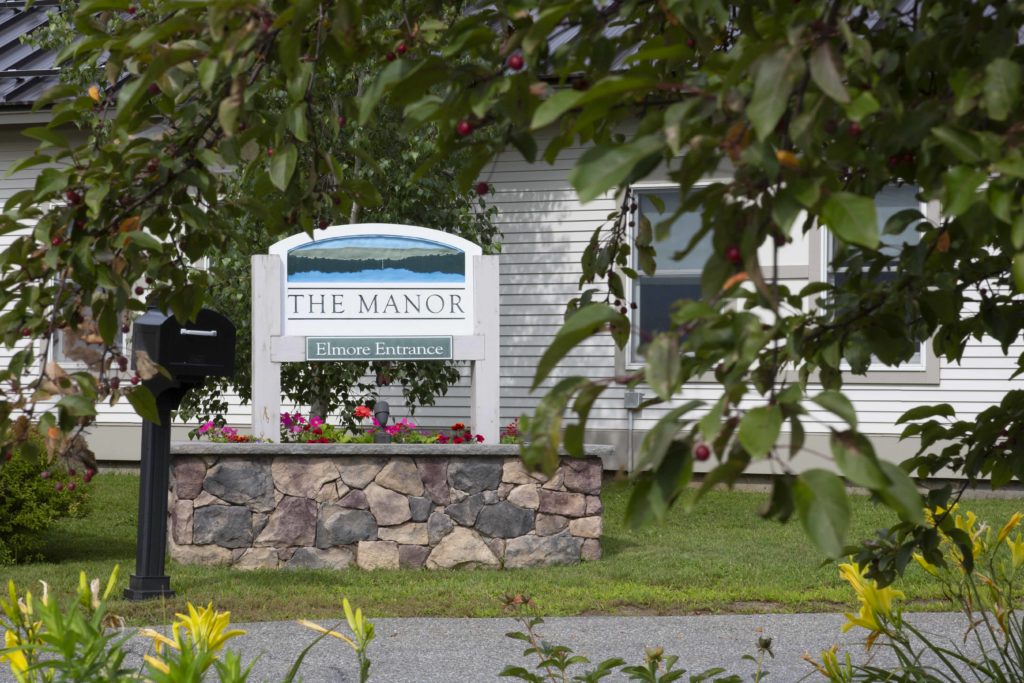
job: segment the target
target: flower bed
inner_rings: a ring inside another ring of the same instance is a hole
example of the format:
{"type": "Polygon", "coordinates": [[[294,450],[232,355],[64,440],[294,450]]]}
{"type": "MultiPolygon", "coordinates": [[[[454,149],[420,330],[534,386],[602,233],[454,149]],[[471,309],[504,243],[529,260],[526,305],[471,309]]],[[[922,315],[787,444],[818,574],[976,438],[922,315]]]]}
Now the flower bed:
{"type": "Polygon", "coordinates": [[[366,569],[409,567],[437,569],[480,567],[523,567],[571,563],[599,558],[603,507],[601,501],[601,455],[610,455],[611,447],[588,447],[586,460],[566,458],[551,479],[524,470],[515,445],[323,443],[256,444],[196,442],[173,444],[169,542],[171,558],[183,563],[231,564],[240,568],[284,567],[341,568],[356,566],[366,569]]]}

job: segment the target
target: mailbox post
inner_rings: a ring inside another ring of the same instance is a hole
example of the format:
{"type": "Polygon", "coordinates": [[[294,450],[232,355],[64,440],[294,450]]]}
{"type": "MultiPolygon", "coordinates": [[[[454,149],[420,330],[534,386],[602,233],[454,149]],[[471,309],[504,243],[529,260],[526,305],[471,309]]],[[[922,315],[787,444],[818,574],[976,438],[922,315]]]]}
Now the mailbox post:
{"type": "Polygon", "coordinates": [[[171,411],[177,408],[188,389],[200,384],[209,376],[233,376],[235,329],[231,322],[217,312],[207,309],[200,311],[194,324],[182,326],[171,316],[151,308],[134,323],[133,351],[145,351],[152,361],[164,368],[171,377],[159,374],[143,383],[155,395],[159,424],[143,420],[136,567],[125,590],[126,599],[137,601],[157,597],[173,597],[169,578],[164,572],[167,536],[167,509],[170,461],[171,411]]]}

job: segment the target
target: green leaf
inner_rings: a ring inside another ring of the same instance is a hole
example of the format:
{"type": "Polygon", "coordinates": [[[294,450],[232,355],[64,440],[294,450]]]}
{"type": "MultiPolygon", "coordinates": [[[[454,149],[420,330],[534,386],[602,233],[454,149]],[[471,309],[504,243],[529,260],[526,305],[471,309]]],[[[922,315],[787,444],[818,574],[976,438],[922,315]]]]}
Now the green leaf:
{"type": "Polygon", "coordinates": [[[790,94],[804,71],[804,64],[799,51],[789,48],[781,48],[770,55],[763,58],[755,65],[756,73],[752,98],[746,109],[746,113],[752,124],[759,139],[763,140],[772,133],[788,107],[790,94]]]}
{"type": "Polygon", "coordinates": [[[303,142],[308,142],[307,106],[304,102],[290,107],[287,112],[287,122],[288,128],[295,136],[299,140],[303,142]]]}
{"type": "Polygon", "coordinates": [[[751,409],[741,419],[738,432],[738,440],[745,450],[753,457],[764,457],[774,447],[778,439],[783,419],[782,411],[775,404],[751,409]]]}
{"type": "Polygon", "coordinates": [[[97,414],[94,401],[80,395],[66,395],[58,401],[57,406],[63,408],[69,414],[76,417],[85,416],[93,416],[97,414]]]}
{"type": "Polygon", "coordinates": [[[890,483],[880,467],[875,453],[868,440],[863,435],[850,431],[845,432],[832,432],[830,439],[830,445],[832,454],[838,467],[845,477],[855,484],[873,490],[882,489],[890,483]]]}
{"type": "Polygon", "coordinates": [[[836,559],[842,554],[849,525],[850,509],[844,485],[841,479],[833,473],[819,469],[812,469],[801,474],[794,485],[793,490],[796,507],[805,531],[818,548],[829,557],[836,559]]]}
{"type": "Polygon", "coordinates": [[[160,417],[157,409],[156,400],[153,394],[148,387],[140,385],[127,392],[127,398],[139,416],[157,425],[161,424],[160,417]]]}
{"type": "Polygon", "coordinates": [[[827,42],[823,42],[812,53],[810,61],[810,73],[816,85],[830,98],[841,104],[850,103],[850,98],[838,69],[832,48],[827,42]]]}
{"type": "Polygon", "coordinates": [[[534,113],[530,126],[531,131],[536,131],[549,125],[558,119],[565,113],[574,107],[582,97],[584,93],[575,90],[567,89],[558,91],[541,103],[534,113]]]}
{"type": "Polygon", "coordinates": [[[67,148],[70,146],[67,137],[58,131],[47,127],[33,127],[22,130],[22,134],[28,137],[36,139],[56,147],[67,148]]]}
{"type": "Polygon", "coordinates": [[[231,136],[237,131],[237,122],[241,107],[241,103],[240,98],[231,95],[221,100],[218,107],[218,122],[226,135],[231,136]]]}
{"type": "Polygon", "coordinates": [[[987,174],[984,170],[972,168],[967,166],[955,166],[947,171],[943,176],[944,193],[943,200],[943,213],[953,216],[958,216],[967,211],[969,207],[979,199],[978,189],[987,178],[987,174]]]}
{"type": "Polygon", "coordinates": [[[969,164],[977,163],[981,159],[982,149],[981,143],[974,134],[948,125],[932,127],[931,132],[959,161],[969,164]]]}
{"type": "Polygon", "coordinates": [[[413,68],[412,63],[404,58],[391,63],[378,74],[377,78],[372,81],[359,101],[358,117],[360,124],[367,124],[374,109],[386,90],[406,77],[413,68]]]}
{"type": "Polygon", "coordinates": [[[682,370],[680,359],[679,342],[678,335],[671,333],[661,333],[656,336],[646,348],[644,355],[646,362],[646,379],[648,384],[659,397],[666,401],[670,400],[679,388],[681,382],[682,370]]]}
{"type": "Polygon", "coordinates": [[[985,69],[984,89],[983,91],[986,108],[991,119],[999,121],[1004,121],[1016,107],[1020,96],[1020,86],[1022,75],[1020,65],[1012,60],[1005,58],[997,58],[988,64],[985,69]]]}
{"type": "Polygon", "coordinates": [[[1014,257],[1012,263],[1012,271],[1015,288],[1019,292],[1024,292],[1024,252],[1014,254],[1014,257]]]}
{"type": "Polygon", "coordinates": [[[277,151],[271,161],[270,168],[270,178],[275,187],[283,191],[286,190],[294,173],[298,155],[296,146],[289,144],[277,151]]]}
{"type": "Polygon", "coordinates": [[[938,416],[947,417],[953,417],[957,414],[951,404],[943,404],[918,406],[907,411],[894,423],[898,425],[906,422],[920,420],[926,418],[938,416]]]}
{"type": "Polygon", "coordinates": [[[837,192],[829,196],[821,211],[821,221],[834,234],[845,242],[877,250],[879,243],[878,219],[875,202],[870,198],[847,192],[837,192]]]}
{"type": "Polygon", "coordinates": [[[595,146],[585,152],[571,172],[569,177],[570,181],[577,191],[582,202],[587,202],[596,198],[606,191],[627,182],[632,172],[643,162],[660,156],[665,148],[664,140],[657,134],[643,136],[627,144],[612,146],[595,146]]]}
{"type": "Polygon", "coordinates": [[[661,417],[654,427],[649,430],[642,441],[637,457],[636,470],[656,469],[660,466],[670,446],[675,439],[683,425],[679,421],[683,415],[703,405],[703,401],[697,400],[691,400],[671,410],[661,417]]]}
{"type": "Polygon", "coordinates": [[[610,324],[628,326],[628,320],[619,311],[605,304],[593,303],[578,310],[566,321],[544,353],[536,369],[531,389],[536,389],[561,359],[581,341],[591,336],[610,324]]]}
{"type": "Polygon", "coordinates": [[[904,521],[919,525],[925,523],[924,508],[924,502],[912,479],[901,467],[886,461],[879,461],[878,464],[891,483],[888,486],[876,492],[880,499],[891,508],[895,510],[904,521]]]}
{"type": "Polygon", "coordinates": [[[811,399],[812,401],[843,419],[851,427],[856,427],[857,423],[856,412],[852,404],[846,396],[837,391],[826,391],[811,399]]]}
{"type": "Polygon", "coordinates": [[[856,96],[851,102],[844,107],[848,118],[853,121],[859,122],[863,120],[880,109],[880,104],[870,91],[863,91],[856,96]]]}

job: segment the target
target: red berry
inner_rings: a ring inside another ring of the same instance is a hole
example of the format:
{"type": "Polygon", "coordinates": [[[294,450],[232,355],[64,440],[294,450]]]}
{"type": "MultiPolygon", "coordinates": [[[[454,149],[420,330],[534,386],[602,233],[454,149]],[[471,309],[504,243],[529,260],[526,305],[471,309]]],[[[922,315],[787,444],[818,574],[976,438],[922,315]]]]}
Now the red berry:
{"type": "Polygon", "coordinates": [[[159,94],[160,90],[159,86],[155,83],[151,83],[147,89],[148,94],[153,95],[159,94]]]}
{"type": "Polygon", "coordinates": [[[403,55],[407,52],[407,47],[406,43],[402,42],[400,42],[396,49],[398,53],[398,54],[403,55]]]}
{"type": "Polygon", "coordinates": [[[337,121],[339,128],[344,128],[347,122],[347,118],[343,115],[338,117],[337,121]]]}
{"type": "Polygon", "coordinates": [[[325,229],[329,226],[329,222],[325,219],[321,219],[318,224],[320,229],[325,229]]]}
{"type": "Polygon", "coordinates": [[[130,330],[130,326],[131,325],[125,324],[121,326],[121,332],[127,334],[130,330]]]}
{"type": "Polygon", "coordinates": [[[134,5],[127,7],[127,12],[128,14],[134,16],[136,13],[137,9],[134,5]]]}
{"type": "Polygon", "coordinates": [[[487,194],[490,190],[490,185],[485,181],[481,181],[476,184],[474,189],[477,194],[482,196],[487,194]]]}
{"type": "Polygon", "coordinates": [[[93,475],[92,475],[87,472],[83,477],[83,481],[86,483],[89,483],[93,477],[93,475]]]}
{"type": "Polygon", "coordinates": [[[69,482],[66,487],[68,491],[73,491],[77,488],[75,482],[69,482]]]}
{"type": "Polygon", "coordinates": [[[630,304],[630,308],[634,310],[638,307],[637,306],[636,302],[631,302],[630,304]]]}
{"type": "Polygon", "coordinates": [[[58,246],[63,242],[62,238],[58,236],[55,236],[51,238],[51,245],[56,247],[57,246],[58,246]]]}
{"type": "Polygon", "coordinates": [[[726,249],[725,255],[726,259],[735,265],[741,264],[743,259],[742,254],[738,246],[732,245],[726,249]]]}
{"type": "Polygon", "coordinates": [[[695,48],[696,44],[696,42],[693,38],[689,38],[686,42],[687,47],[691,49],[695,48]]]}
{"type": "Polygon", "coordinates": [[[458,122],[456,129],[456,131],[460,136],[465,137],[471,134],[473,130],[472,124],[467,120],[463,119],[458,122]]]}
{"type": "Polygon", "coordinates": [[[136,374],[130,380],[132,385],[136,385],[139,384],[140,380],[140,376],[136,374]]]}
{"type": "Polygon", "coordinates": [[[126,371],[128,363],[127,358],[123,357],[118,358],[118,365],[121,371],[126,371]]]}
{"type": "Polygon", "coordinates": [[[139,286],[135,287],[134,291],[136,295],[140,295],[144,294],[145,290],[142,286],[139,286]]]}
{"type": "Polygon", "coordinates": [[[23,327],[21,330],[21,334],[23,337],[27,337],[31,334],[31,330],[27,327],[23,327]]]}
{"type": "Polygon", "coordinates": [[[92,478],[91,477],[95,476],[96,472],[95,470],[91,468],[87,468],[85,472],[85,476],[88,477],[92,478]]]}
{"type": "Polygon", "coordinates": [[[57,482],[54,487],[56,491],[61,492],[64,488],[64,484],[61,482],[57,482]]]}
{"type": "Polygon", "coordinates": [[[700,461],[704,461],[708,460],[711,454],[710,448],[705,444],[698,444],[694,449],[693,453],[696,460],[700,461]]]}
{"type": "Polygon", "coordinates": [[[109,382],[110,388],[113,390],[118,390],[120,383],[120,379],[117,377],[112,377],[109,382]]]}
{"type": "Polygon", "coordinates": [[[269,156],[272,157],[274,153],[274,148],[272,147],[268,147],[266,152],[268,157],[269,156]]]}
{"type": "Polygon", "coordinates": [[[76,205],[81,202],[81,197],[75,190],[69,190],[65,193],[65,197],[68,203],[72,205],[76,205]]]}
{"type": "Polygon", "coordinates": [[[51,474],[48,470],[45,470],[40,473],[40,478],[45,480],[50,478],[51,474]]]}
{"type": "Polygon", "coordinates": [[[395,61],[396,57],[395,53],[391,51],[390,51],[386,53],[385,58],[387,61],[391,62],[395,61]]]}
{"type": "Polygon", "coordinates": [[[848,128],[849,134],[854,137],[858,137],[862,134],[862,129],[859,123],[855,122],[851,122],[848,128]]]}
{"type": "Polygon", "coordinates": [[[524,60],[521,54],[517,53],[509,56],[507,60],[507,64],[508,68],[514,71],[518,71],[522,69],[524,65],[524,60]]]}
{"type": "Polygon", "coordinates": [[[625,315],[628,313],[628,309],[624,306],[623,306],[619,308],[621,315],[625,315]]]}

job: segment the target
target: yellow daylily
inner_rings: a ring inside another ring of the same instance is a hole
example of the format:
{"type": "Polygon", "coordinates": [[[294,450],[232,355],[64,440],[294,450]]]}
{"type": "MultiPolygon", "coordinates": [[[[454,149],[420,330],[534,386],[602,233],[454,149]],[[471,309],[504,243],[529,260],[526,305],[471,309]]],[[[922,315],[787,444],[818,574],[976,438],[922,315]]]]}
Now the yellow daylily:
{"type": "Polygon", "coordinates": [[[307,620],[298,620],[299,624],[314,631],[334,637],[349,645],[355,652],[359,653],[365,649],[374,636],[374,627],[369,621],[365,620],[362,610],[358,608],[353,610],[347,598],[343,598],[343,608],[349,628],[355,637],[354,639],[332,630],[327,629],[307,620]]]}
{"type": "Polygon", "coordinates": [[[298,620],[298,624],[310,629],[319,633],[325,634],[338,639],[345,643],[354,649],[357,649],[357,645],[352,639],[345,635],[323,627],[309,620],[298,620]]]}
{"type": "Polygon", "coordinates": [[[170,674],[170,668],[168,664],[160,659],[157,658],[150,655],[144,655],[144,661],[157,670],[165,674],[170,674]]]}
{"type": "Polygon", "coordinates": [[[925,571],[932,575],[937,577],[939,574],[939,569],[937,566],[930,563],[919,553],[914,553],[913,558],[925,571]]]}
{"type": "Polygon", "coordinates": [[[230,612],[216,612],[211,601],[206,608],[196,609],[191,603],[187,604],[189,615],[175,614],[180,620],[175,624],[186,630],[195,644],[208,652],[217,652],[222,648],[225,642],[231,638],[246,634],[242,629],[226,630],[230,620],[230,612]]]}
{"type": "Polygon", "coordinates": [[[850,613],[845,614],[849,622],[842,627],[842,631],[846,632],[856,626],[861,626],[875,633],[882,630],[882,625],[880,619],[888,620],[893,618],[893,601],[897,598],[903,599],[905,595],[900,591],[890,588],[879,588],[876,582],[866,577],[866,568],[862,569],[852,563],[844,563],[839,565],[840,576],[850,584],[856,592],[861,605],[859,615],[854,615],[850,613]]]}
{"type": "Polygon", "coordinates": [[[1010,518],[997,535],[996,543],[1000,545],[1020,523],[1023,518],[1024,520],[1024,513],[1020,512],[1015,512],[1010,518]]]}
{"type": "Polygon", "coordinates": [[[1024,541],[1019,530],[1014,539],[1007,538],[1006,542],[1011,552],[1011,561],[1014,571],[1024,565],[1024,541]]]}
{"type": "Polygon", "coordinates": [[[0,654],[0,663],[7,661],[14,676],[18,681],[24,680],[24,675],[28,668],[28,660],[23,650],[17,649],[12,649],[20,647],[22,643],[15,631],[7,630],[5,633],[5,647],[10,651],[0,654]]]}

